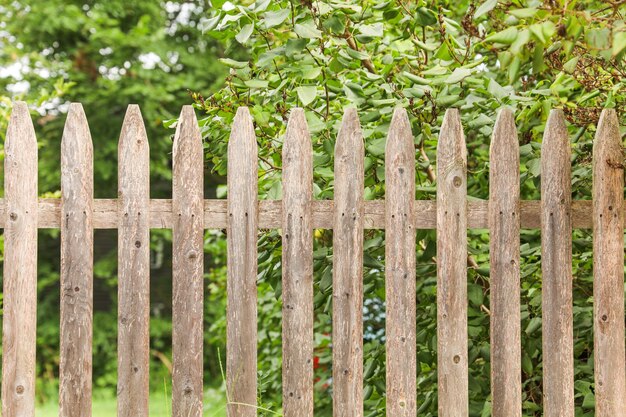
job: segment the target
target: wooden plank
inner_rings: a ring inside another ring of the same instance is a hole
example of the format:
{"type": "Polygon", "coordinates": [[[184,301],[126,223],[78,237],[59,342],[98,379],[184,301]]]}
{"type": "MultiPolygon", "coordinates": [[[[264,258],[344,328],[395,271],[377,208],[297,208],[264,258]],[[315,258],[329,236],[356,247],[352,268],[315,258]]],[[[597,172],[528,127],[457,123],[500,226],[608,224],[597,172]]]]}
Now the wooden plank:
{"type": "Polygon", "coordinates": [[[393,417],[408,416],[414,417],[416,413],[416,284],[415,276],[416,256],[416,232],[413,225],[415,186],[415,155],[413,137],[409,120],[405,109],[397,108],[394,112],[388,134],[385,157],[385,195],[386,199],[385,226],[385,248],[386,266],[385,270],[386,290],[386,372],[387,416],[393,417]]]}
{"type": "Polygon", "coordinates": [[[35,373],[36,339],[37,273],[37,232],[38,154],[36,137],[27,104],[23,102],[15,102],[13,107],[7,131],[4,150],[5,156],[4,165],[5,169],[4,184],[6,209],[3,216],[5,222],[3,272],[3,339],[2,372],[2,415],[7,416],[35,417],[35,373]]]}
{"type": "Polygon", "coordinates": [[[356,109],[346,109],[335,147],[334,216],[333,251],[333,333],[332,337],[333,355],[333,417],[363,417],[363,321],[362,317],[363,303],[363,210],[364,188],[364,147],[362,134],[356,109]]]}
{"type": "Polygon", "coordinates": [[[173,189],[172,208],[175,219],[172,225],[173,267],[173,360],[172,409],[174,417],[202,417],[203,377],[203,233],[204,228],[203,221],[203,153],[202,140],[196,117],[192,106],[184,106],[179,119],[173,146],[173,189]]]}
{"type": "Polygon", "coordinates": [[[311,142],[303,109],[296,108],[291,113],[287,127],[283,149],[283,201],[282,219],[283,237],[282,257],[283,345],[283,416],[288,417],[313,417],[313,411],[313,254],[313,244],[311,202],[313,198],[312,159],[311,142]]]}
{"type": "Polygon", "coordinates": [[[227,317],[226,378],[228,394],[228,415],[234,417],[256,417],[257,393],[257,239],[258,227],[258,165],[257,146],[254,128],[248,108],[240,107],[235,117],[228,146],[228,218],[227,241],[228,248],[227,307],[227,317]]]}
{"type": "MultiPolygon", "coordinates": [[[[118,229],[117,209],[118,205],[117,199],[94,199],[93,225],[95,229],[118,229]]],[[[171,229],[174,221],[171,199],[150,199],[150,229],[171,229]]],[[[204,202],[204,228],[209,229],[227,229],[227,200],[207,199],[204,202]]],[[[278,200],[259,200],[259,229],[280,229],[282,220],[282,202],[278,200]]],[[[59,228],[61,223],[60,199],[50,198],[39,198],[39,209],[38,228],[59,228]]],[[[333,229],[334,204],[332,200],[315,200],[311,202],[312,214],[312,228],[317,229],[333,229]]],[[[415,229],[436,229],[436,200],[416,200],[414,204],[415,229]]],[[[470,200],[467,204],[467,229],[488,229],[488,200],[470,200]]],[[[591,200],[574,200],[572,204],[571,219],[572,229],[592,229],[592,210],[593,204],[591,200]]],[[[385,229],[384,200],[364,201],[364,229],[385,229]]],[[[541,225],[540,208],[541,204],[540,200],[521,200],[520,205],[521,229],[540,229],[541,225]]],[[[6,212],[4,199],[0,199],[0,228],[5,227],[4,217],[6,212]]]]}
{"type": "Polygon", "coordinates": [[[91,417],[92,377],[93,290],[93,151],[91,137],[86,117],[81,104],[72,103],[69,109],[61,143],[61,215],[63,220],[61,226],[61,309],[59,390],[60,417],[91,417]]]}
{"type": "Polygon", "coordinates": [[[438,345],[438,417],[462,417],[468,415],[467,307],[467,276],[466,265],[467,259],[466,174],[467,161],[465,143],[459,112],[455,109],[449,109],[445,115],[441,129],[437,149],[437,271],[437,323],[438,345]]]}
{"type": "Polygon", "coordinates": [[[491,365],[492,417],[522,417],[521,359],[520,277],[520,226],[519,203],[520,199],[519,146],[513,111],[504,107],[498,114],[490,147],[490,203],[489,208],[491,285],[490,290],[491,326],[491,365]]]}
{"type": "Polygon", "coordinates": [[[596,417],[626,416],[626,390],[624,308],[624,243],[623,239],[624,219],[623,213],[624,165],[622,144],[619,129],[619,124],[615,110],[603,110],[599,123],[593,147],[593,245],[594,261],[593,265],[594,279],[594,352],[596,417]]]}
{"type": "Polygon", "coordinates": [[[574,417],[573,309],[572,282],[571,187],[571,150],[564,116],[562,110],[553,110],[550,114],[544,133],[541,162],[542,232],[542,304],[543,352],[544,416],[549,417],[574,417]]]}
{"type": "Polygon", "coordinates": [[[118,153],[118,279],[118,376],[117,397],[118,417],[147,417],[149,408],[149,359],[150,265],[150,222],[149,201],[150,197],[149,146],[147,136],[139,107],[131,104],[127,110],[119,140],[118,153]]]}

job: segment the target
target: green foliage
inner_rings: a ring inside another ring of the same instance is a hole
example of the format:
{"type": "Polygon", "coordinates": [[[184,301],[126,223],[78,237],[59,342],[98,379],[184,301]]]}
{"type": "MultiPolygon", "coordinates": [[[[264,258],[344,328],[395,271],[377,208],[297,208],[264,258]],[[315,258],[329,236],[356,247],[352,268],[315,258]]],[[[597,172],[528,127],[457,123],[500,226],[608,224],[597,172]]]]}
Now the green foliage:
{"type": "MultiPolygon", "coordinates": [[[[539,198],[539,153],[543,128],[550,108],[563,108],[572,134],[574,198],[589,198],[591,140],[601,108],[616,107],[623,116],[626,97],[624,56],[626,48],[623,4],[594,1],[544,2],[529,0],[511,2],[427,1],[260,1],[252,2],[218,2],[202,24],[207,36],[226,42],[226,57],[220,60],[230,70],[224,89],[205,96],[199,88],[194,96],[197,107],[207,115],[202,121],[207,159],[216,174],[226,175],[226,147],[236,107],[248,106],[253,116],[259,145],[259,191],[262,198],[280,199],[281,146],[290,108],[304,106],[313,141],[315,198],[333,198],[333,147],[344,107],[358,107],[365,140],[365,198],[384,198],[384,142],[394,106],[404,106],[410,114],[417,156],[416,199],[433,199],[436,183],[433,166],[438,132],[445,108],[460,107],[466,132],[468,152],[468,191],[472,198],[488,198],[488,147],[497,108],[507,105],[515,108],[520,139],[522,195],[526,200],[539,198]]],[[[470,416],[487,416],[491,414],[489,366],[489,279],[488,233],[471,230],[468,250],[472,256],[468,271],[470,358],[470,416]]],[[[260,237],[259,271],[260,395],[262,405],[280,409],[280,237],[275,231],[260,237]]],[[[384,233],[368,231],[365,238],[365,379],[366,415],[384,415],[384,233]]],[[[542,385],[540,239],[537,231],[522,232],[523,406],[525,416],[541,416],[542,385]]],[[[435,300],[436,275],[434,231],[418,231],[418,392],[419,416],[437,415],[435,300]]],[[[591,250],[589,232],[576,230],[574,264],[577,416],[593,416],[591,250]]],[[[331,415],[331,346],[330,342],[332,232],[317,230],[315,249],[316,410],[322,415],[331,415]]],[[[224,335],[224,320],[217,320],[211,331],[224,335]]]]}

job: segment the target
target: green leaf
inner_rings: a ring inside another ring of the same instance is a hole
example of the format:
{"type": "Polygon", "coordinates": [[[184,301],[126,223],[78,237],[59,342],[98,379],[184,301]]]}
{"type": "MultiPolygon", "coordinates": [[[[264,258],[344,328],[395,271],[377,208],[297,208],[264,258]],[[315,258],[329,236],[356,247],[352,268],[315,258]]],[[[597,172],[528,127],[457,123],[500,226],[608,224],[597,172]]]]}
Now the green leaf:
{"type": "Polygon", "coordinates": [[[242,28],[240,32],[235,36],[235,38],[239,43],[244,44],[246,43],[253,32],[254,28],[254,24],[248,24],[243,27],[242,28]]]}
{"type": "Polygon", "coordinates": [[[254,79],[252,80],[248,80],[244,82],[245,85],[250,88],[267,88],[269,84],[270,83],[266,80],[254,79]]]}
{"type": "Polygon", "coordinates": [[[622,31],[623,32],[616,32],[614,35],[613,39],[612,52],[612,56],[616,56],[623,52],[626,48],[626,32],[622,31]]]}
{"type": "Polygon", "coordinates": [[[248,66],[248,62],[238,61],[228,58],[220,58],[219,61],[231,68],[240,69],[244,68],[248,66]]]}
{"type": "Polygon", "coordinates": [[[296,88],[297,93],[300,100],[303,106],[306,106],[312,102],[316,98],[317,94],[317,86],[301,86],[296,88]]]}
{"type": "Polygon", "coordinates": [[[469,284],[467,289],[468,293],[468,299],[471,304],[475,307],[479,307],[483,304],[484,298],[484,294],[481,286],[474,284],[469,284]]]}
{"type": "Polygon", "coordinates": [[[376,23],[372,25],[360,25],[358,28],[360,33],[363,35],[371,37],[382,37],[383,35],[383,24],[381,23],[376,23]]]}
{"type": "Polygon", "coordinates": [[[291,56],[295,53],[300,52],[306,47],[309,41],[310,40],[302,38],[298,38],[296,39],[290,39],[288,40],[286,45],[285,52],[287,56],[291,56]]]}
{"type": "Polygon", "coordinates": [[[518,33],[518,29],[515,27],[510,27],[494,34],[490,35],[485,38],[485,42],[499,43],[504,44],[512,44],[516,40],[518,33]]]}
{"type": "Polygon", "coordinates": [[[587,409],[594,409],[596,404],[594,395],[591,391],[584,396],[582,407],[582,408],[587,409]]]}
{"type": "Polygon", "coordinates": [[[476,19],[481,16],[488,13],[496,7],[498,2],[497,0],[487,0],[479,7],[478,8],[474,14],[474,19],[476,19]]]}
{"type": "Polygon", "coordinates": [[[452,84],[457,83],[461,81],[472,74],[471,70],[467,68],[456,68],[452,73],[451,75],[446,78],[445,83],[450,84],[452,84]]]}
{"type": "Polygon", "coordinates": [[[299,23],[295,25],[294,29],[296,34],[303,38],[311,39],[316,38],[321,38],[321,31],[316,28],[314,22],[310,20],[303,23],[299,23]]]}
{"type": "Polygon", "coordinates": [[[576,56],[568,61],[563,65],[563,71],[567,73],[572,74],[575,70],[580,57],[576,56]]]}
{"type": "Polygon", "coordinates": [[[428,26],[436,24],[438,20],[434,12],[429,9],[425,7],[420,7],[417,9],[417,13],[415,17],[415,22],[420,26],[428,26]]]}
{"type": "Polygon", "coordinates": [[[505,97],[509,96],[509,95],[508,91],[493,79],[490,79],[489,82],[488,88],[488,92],[490,93],[499,100],[500,100],[505,97]]]}
{"type": "Polygon", "coordinates": [[[290,9],[280,9],[276,11],[265,12],[263,21],[264,23],[264,27],[267,29],[277,26],[283,23],[290,14],[290,9]]]}
{"type": "Polygon", "coordinates": [[[537,12],[537,8],[520,8],[522,9],[517,9],[508,11],[508,13],[519,19],[529,18],[534,16],[537,12]]]}

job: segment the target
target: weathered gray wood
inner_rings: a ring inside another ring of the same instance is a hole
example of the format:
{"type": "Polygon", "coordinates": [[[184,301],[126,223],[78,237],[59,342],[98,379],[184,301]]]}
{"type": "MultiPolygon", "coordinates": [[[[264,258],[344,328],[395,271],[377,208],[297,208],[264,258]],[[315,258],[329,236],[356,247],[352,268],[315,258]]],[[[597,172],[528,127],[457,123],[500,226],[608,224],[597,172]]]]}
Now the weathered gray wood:
{"type": "Polygon", "coordinates": [[[69,109],[61,143],[61,273],[60,277],[61,295],[60,362],[59,376],[60,392],[59,397],[61,417],[91,417],[92,371],[93,295],[93,153],[91,136],[82,105],[73,102],[69,109]]]}
{"type": "MultiPolygon", "coordinates": [[[[117,211],[118,203],[116,199],[94,199],[93,225],[95,229],[118,229],[117,211]]],[[[207,199],[203,202],[204,228],[209,229],[227,229],[227,200],[207,199]]],[[[171,229],[175,217],[172,212],[172,203],[170,199],[151,199],[149,207],[150,211],[150,229],[171,229]]],[[[38,228],[59,228],[61,223],[60,199],[52,198],[39,198],[38,228]]],[[[278,200],[259,200],[259,229],[277,229],[281,227],[282,217],[282,202],[278,200]]],[[[414,204],[414,224],[416,229],[436,229],[436,200],[416,200],[414,204]]],[[[334,202],[330,200],[315,200],[311,202],[312,208],[312,228],[317,229],[333,229],[334,202]]],[[[470,200],[467,204],[467,229],[488,229],[488,200],[470,200]]],[[[573,200],[572,204],[571,219],[572,229],[592,229],[592,212],[593,202],[589,200],[573,200]]],[[[384,200],[364,201],[364,229],[385,229],[384,200]]],[[[521,229],[540,229],[541,225],[540,208],[541,204],[540,200],[521,200],[520,205],[521,229]]],[[[5,200],[0,198],[0,228],[5,227],[5,200]]]]}
{"type": "Polygon", "coordinates": [[[288,417],[313,417],[313,283],[312,279],[313,265],[313,244],[311,202],[313,198],[312,159],[311,142],[303,109],[296,108],[291,113],[287,127],[283,148],[283,168],[282,175],[283,193],[282,226],[283,236],[282,259],[283,343],[283,416],[288,417]]]}
{"type": "Polygon", "coordinates": [[[416,257],[416,233],[413,220],[415,196],[415,152],[410,123],[405,109],[397,108],[394,112],[388,134],[385,157],[385,228],[385,249],[386,265],[385,269],[386,291],[386,364],[387,416],[394,417],[409,416],[414,417],[416,413],[416,283],[415,275],[416,257]]]}
{"type": "Polygon", "coordinates": [[[541,161],[542,229],[542,305],[543,349],[543,378],[544,416],[549,417],[574,417],[574,380],[572,270],[571,167],[571,151],[564,116],[562,110],[553,110],[550,115],[544,132],[541,161]]]}
{"type": "Polygon", "coordinates": [[[172,226],[173,266],[173,358],[172,409],[174,417],[202,417],[203,377],[203,231],[203,153],[202,140],[195,114],[192,106],[183,106],[175,135],[173,149],[173,189],[172,208],[174,219],[172,226]]]}
{"type": "Polygon", "coordinates": [[[150,220],[149,201],[150,197],[149,148],[147,136],[139,107],[135,105],[129,105],[120,135],[118,150],[118,283],[118,376],[117,397],[118,417],[147,417],[149,408],[149,331],[150,257],[150,220]]]}
{"type": "Polygon", "coordinates": [[[593,147],[593,205],[594,303],[594,353],[596,417],[613,417],[626,415],[626,363],[624,316],[624,243],[623,239],[624,219],[623,211],[624,167],[624,157],[617,116],[613,109],[603,111],[599,122],[593,147]]]}
{"type": "Polygon", "coordinates": [[[363,417],[363,321],[362,317],[363,303],[363,210],[364,188],[364,145],[356,109],[346,109],[336,143],[334,169],[335,176],[334,185],[333,280],[333,366],[333,417],[363,417]]]}
{"type": "Polygon", "coordinates": [[[490,201],[489,205],[491,286],[490,290],[491,326],[491,365],[492,417],[521,417],[522,410],[521,363],[520,277],[520,219],[519,204],[520,198],[519,147],[514,115],[510,109],[504,107],[499,113],[494,129],[490,150],[490,201]]]}
{"type": "Polygon", "coordinates": [[[252,119],[247,107],[240,107],[237,112],[232,128],[228,149],[228,218],[227,241],[228,248],[227,309],[227,317],[226,378],[228,394],[228,415],[232,417],[256,417],[257,393],[257,249],[258,217],[258,165],[257,146],[252,119]]]}
{"type": "Polygon", "coordinates": [[[466,264],[467,260],[466,173],[467,162],[465,141],[458,109],[449,109],[445,115],[441,129],[437,149],[437,254],[438,260],[437,303],[438,365],[438,417],[462,417],[468,415],[467,305],[467,277],[466,264]]]}
{"type": "Polygon", "coordinates": [[[3,272],[3,337],[2,372],[2,415],[31,417],[35,416],[35,359],[36,337],[37,273],[37,228],[38,218],[37,201],[38,185],[37,158],[38,154],[35,133],[27,105],[23,102],[16,102],[13,106],[5,140],[4,183],[6,209],[3,215],[5,222],[3,272]]]}

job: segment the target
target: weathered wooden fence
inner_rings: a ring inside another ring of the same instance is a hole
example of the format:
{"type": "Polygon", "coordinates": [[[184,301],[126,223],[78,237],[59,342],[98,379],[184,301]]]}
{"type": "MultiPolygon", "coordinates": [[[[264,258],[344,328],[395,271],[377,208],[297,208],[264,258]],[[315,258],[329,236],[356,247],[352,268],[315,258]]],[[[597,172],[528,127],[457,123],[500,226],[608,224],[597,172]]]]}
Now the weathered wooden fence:
{"type": "Polygon", "coordinates": [[[150,200],[148,142],[138,106],[129,106],[119,141],[119,199],[93,199],[93,153],[88,124],[80,104],[70,105],[61,148],[62,198],[37,199],[37,141],[26,104],[15,103],[5,142],[5,196],[0,205],[0,226],[5,229],[2,407],[4,417],[33,417],[35,404],[36,270],[37,228],[61,229],[61,285],[60,416],[91,416],[93,229],[117,227],[119,238],[119,356],[118,416],[148,416],[149,322],[149,229],[170,227],[173,231],[173,412],[176,417],[202,416],[203,272],[203,229],[228,229],[227,386],[230,416],[256,416],[257,340],[256,279],[258,228],[283,229],[283,414],[288,417],[313,417],[313,228],[334,228],[333,327],[333,376],[334,416],[351,417],[363,416],[362,281],[363,229],[386,229],[386,350],[387,416],[416,416],[416,229],[437,229],[438,264],[437,299],[439,417],[468,416],[468,349],[467,345],[466,236],[468,228],[489,228],[491,237],[491,326],[493,417],[521,417],[520,270],[520,228],[542,228],[544,416],[574,417],[571,228],[593,228],[596,417],[626,416],[626,394],[624,312],[624,172],[622,146],[616,113],[605,109],[600,120],[593,149],[593,201],[571,201],[570,146],[562,112],[553,111],[546,126],[542,149],[541,201],[520,201],[519,152],[514,117],[508,109],[500,111],[491,142],[490,201],[466,201],[466,147],[458,111],[448,110],[441,128],[437,153],[438,188],[436,201],[415,201],[415,151],[407,112],[396,109],[389,130],[385,157],[386,201],[364,201],[364,147],[356,110],[347,110],[335,147],[335,201],[314,201],[311,142],[302,109],[293,110],[287,126],[283,152],[283,201],[259,201],[257,197],[257,149],[252,120],[246,108],[238,109],[228,149],[228,200],[203,199],[203,154],[200,133],[192,107],[184,107],[175,135],[173,155],[173,191],[172,200],[150,200]]]}

